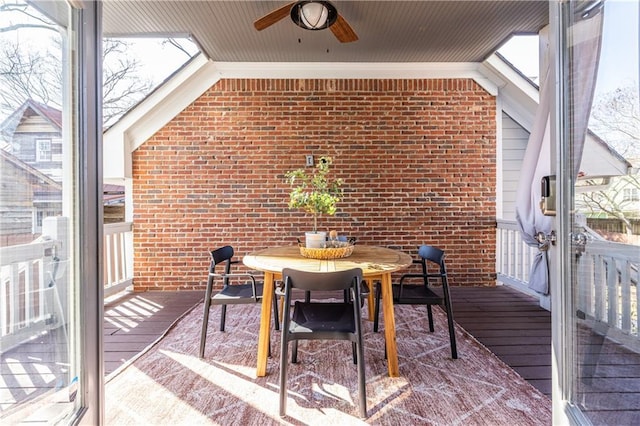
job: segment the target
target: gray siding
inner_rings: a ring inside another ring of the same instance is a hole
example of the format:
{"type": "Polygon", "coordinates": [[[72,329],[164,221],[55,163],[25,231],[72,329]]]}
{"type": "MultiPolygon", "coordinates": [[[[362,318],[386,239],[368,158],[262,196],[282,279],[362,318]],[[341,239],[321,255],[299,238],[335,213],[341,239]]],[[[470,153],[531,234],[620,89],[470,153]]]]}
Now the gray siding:
{"type": "Polygon", "coordinates": [[[503,161],[502,165],[503,187],[503,215],[501,219],[511,220],[515,220],[515,206],[516,192],[522,163],[529,136],[529,132],[527,131],[504,112],[502,114],[502,121],[503,125],[502,134],[503,141],[502,146],[502,153],[503,161]]]}

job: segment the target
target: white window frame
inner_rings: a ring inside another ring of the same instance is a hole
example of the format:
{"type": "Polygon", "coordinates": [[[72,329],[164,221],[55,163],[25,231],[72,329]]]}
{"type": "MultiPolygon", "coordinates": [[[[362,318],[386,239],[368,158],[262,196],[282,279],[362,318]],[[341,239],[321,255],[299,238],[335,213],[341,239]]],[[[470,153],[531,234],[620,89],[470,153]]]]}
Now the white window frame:
{"type": "Polygon", "coordinates": [[[49,138],[38,138],[35,140],[36,156],[36,161],[39,162],[52,161],[52,140],[49,138]]]}
{"type": "Polygon", "coordinates": [[[635,202],[640,201],[640,190],[637,188],[623,188],[623,201],[635,202]]]}

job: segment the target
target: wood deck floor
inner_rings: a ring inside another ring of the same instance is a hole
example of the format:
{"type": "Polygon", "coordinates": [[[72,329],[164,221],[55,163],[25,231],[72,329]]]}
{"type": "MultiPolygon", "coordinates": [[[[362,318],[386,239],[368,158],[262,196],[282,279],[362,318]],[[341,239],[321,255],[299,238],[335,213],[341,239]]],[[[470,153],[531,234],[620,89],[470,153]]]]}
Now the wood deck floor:
{"type": "Polygon", "coordinates": [[[162,336],[173,323],[187,312],[204,297],[204,291],[182,291],[178,292],[158,292],[130,293],[105,305],[105,314],[103,334],[104,342],[104,369],[105,375],[110,374],[125,364],[162,336]]]}
{"type": "Polygon", "coordinates": [[[551,398],[551,313],[540,307],[536,299],[508,286],[496,287],[451,287],[451,296],[453,303],[455,321],[535,387],[551,398]]]}
{"type": "MultiPolygon", "coordinates": [[[[501,286],[492,288],[482,287],[465,288],[457,287],[451,288],[455,321],[545,395],[551,397],[551,313],[539,307],[535,299],[509,287],[501,286]]],[[[161,337],[172,324],[203,299],[204,292],[183,291],[179,292],[161,292],[131,293],[105,305],[104,336],[104,373],[109,375],[129,362],[161,337]]],[[[611,391],[606,395],[607,401],[601,399],[603,394],[593,385],[585,386],[585,405],[589,404],[594,411],[603,406],[603,415],[607,416],[606,409],[621,406],[615,413],[626,411],[626,419],[640,419],[640,406],[637,402],[640,395],[640,367],[637,354],[615,353],[615,358],[609,353],[604,358],[599,351],[596,359],[590,354],[585,368],[615,369],[613,375],[603,374],[600,381],[616,377],[615,382],[621,389],[611,391]],[[619,358],[624,365],[613,365],[619,358]]],[[[37,374],[39,365],[44,361],[43,349],[52,338],[44,336],[40,340],[27,343],[9,353],[2,354],[2,372],[0,386],[0,393],[16,400],[33,398],[40,386],[46,391],[57,383],[34,383],[34,387],[26,390],[19,385],[26,379],[16,377],[18,363],[23,375],[37,374]],[[40,351],[37,358],[32,355],[40,351]]]]}
{"type": "MultiPolygon", "coordinates": [[[[551,391],[551,314],[540,307],[535,299],[509,287],[501,286],[492,288],[481,287],[467,288],[455,287],[451,290],[454,303],[455,320],[459,324],[538,389],[550,397],[551,391]]],[[[150,292],[129,295],[105,307],[104,345],[105,349],[105,374],[110,374],[158,338],[178,318],[203,297],[203,292],[150,292]]]]}
{"type": "MultiPolygon", "coordinates": [[[[527,380],[547,395],[551,393],[550,342],[551,330],[550,313],[540,308],[534,299],[508,287],[484,288],[457,288],[452,288],[455,320],[527,380]]],[[[104,372],[106,376],[125,366],[163,335],[172,324],[203,299],[204,291],[181,291],[177,292],[158,292],[130,293],[105,304],[104,332],[104,372]]],[[[67,364],[61,357],[67,352],[54,348],[66,339],[52,331],[3,354],[1,358],[0,385],[0,418],[23,403],[37,400],[38,396],[65,385],[42,377],[41,370],[46,363],[53,372],[67,364]]]]}

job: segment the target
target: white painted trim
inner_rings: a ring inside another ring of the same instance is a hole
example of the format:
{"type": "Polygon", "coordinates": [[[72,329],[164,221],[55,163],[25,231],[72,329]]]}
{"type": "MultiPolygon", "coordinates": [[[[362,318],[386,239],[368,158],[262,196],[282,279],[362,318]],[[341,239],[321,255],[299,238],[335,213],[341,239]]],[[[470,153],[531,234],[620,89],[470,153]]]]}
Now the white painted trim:
{"type": "Polygon", "coordinates": [[[496,128],[496,185],[495,189],[496,211],[496,217],[501,218],[503,217],[503,145],[503,126],[502,113],[503,105],[502,96],[498,96],[496,100],[496,122],[495,120],[496,128]]]}
{"type": "Polygon", "coordinates": [[[104,148],[104,180],[131,178],[131,153],[217,81],[220,77],[216,74],[211,62],[199,55],[172,76],[141,102],[137,105],[106,131],[103,136],[104,148]]]}
{"type": "Polygon", "coordinates": [[[178,86],[162,91],[160,102],[155,102],[146,112],[144,117],[128,129],[126,133],[129,144],[130,151],[132,152],[136,149],[167,123],[194,101],[219,80],[221,77],[217,72],[212,62],[207,62],[189,74],[188,78],[181,82],[178,86]]]}
{"type": "Polygon", "coordinates": [[[524,77],[501,59],[501,58],[494,54],[481,64],[480,72],[486,74],[488,78],[494,81],[503,81],[499,88],[499,94],[502,100],[502,109],[511,117],[528,131],[531,131],[535,117],[535,113],[539,102],[539,96],[538,89],[534,86],[524,77]]]}

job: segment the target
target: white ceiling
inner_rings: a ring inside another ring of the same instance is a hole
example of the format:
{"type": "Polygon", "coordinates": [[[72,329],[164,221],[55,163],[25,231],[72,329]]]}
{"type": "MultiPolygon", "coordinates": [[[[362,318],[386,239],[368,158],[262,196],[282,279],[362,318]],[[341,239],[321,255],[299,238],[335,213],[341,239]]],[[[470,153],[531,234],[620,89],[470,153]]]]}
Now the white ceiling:
{"type": "Polygon", "coordinates": [[[359,40],[352,43],[339,43],[330,30],[308,31],[295,25],[288,17],[260,32],[254,28],[253,22],[271,11],[288,3],[287,1],[213,1],[105,0],[103,4],[103,29],[105,36],[191,36],[207,57],[218,62],[396,62],[482,62],[512,35],[537,32],[548,23],[548,1],[490,1],[486,0],[464,1],[332,1],[339,13],[357,33],[359,40]]]}

